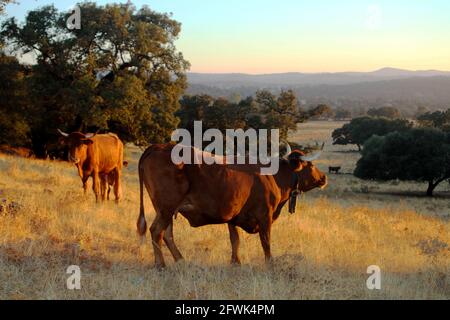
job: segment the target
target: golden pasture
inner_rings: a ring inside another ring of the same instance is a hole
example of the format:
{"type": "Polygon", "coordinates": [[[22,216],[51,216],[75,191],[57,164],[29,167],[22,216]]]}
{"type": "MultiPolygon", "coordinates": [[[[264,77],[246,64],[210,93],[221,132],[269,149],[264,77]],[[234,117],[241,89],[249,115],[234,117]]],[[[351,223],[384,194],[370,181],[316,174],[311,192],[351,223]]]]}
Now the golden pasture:
{"type": "MultiPolygon", "coordinates": [[[[335,122],[313,122],[301,125],[291,140],[305,144],[314,140],[327,142],[323,158],[316,163],[325,171],[330,166],[343,166],[343,175],[330,175],[330,186],[324,191],[313,191],[302,198],[296,216],[285,212],[273,228],[272,248],[275,259],[271,265],[265,265],[259,237],[241,233],[241,258],[243,266],[229,266],[231,252],[226,225],[192,229],[182,217],[178,217],[174,226],[175,240],[187,261],[175,264],[166,248],[164,252],[168,267],[163,272],[153,269],[153,254],[149,238],[141,248],[135,229],[138,212],[138,193],[137,162],[142,151],[134,147],[127,147],[126,156],[131,165],[124,172],[124,199],[118,206],[113,203],[96,204],[92,192],[84,196],[75,168],[68,163],[32,160],[0,155],[0,299],[450,299],[450,186],[442,184],[434,200],[422,196],[426,188],[424,184],[397,182],[382,183],[361,181],[350,175],[358,158],[353,147],[331,146],[331,130],[343,124],[335,122]],[[379,265],[382,271],[382,290],[371,291],[366,288],[367,268],[371,265],[379,265]],[[80,265],[82,274],[80,290],[71,291],[66,288],[66,268],[71,265],[80,265]]],[[[151,221],[153,214],[150,201],[146,195],[147,220],[151,221]]]]}

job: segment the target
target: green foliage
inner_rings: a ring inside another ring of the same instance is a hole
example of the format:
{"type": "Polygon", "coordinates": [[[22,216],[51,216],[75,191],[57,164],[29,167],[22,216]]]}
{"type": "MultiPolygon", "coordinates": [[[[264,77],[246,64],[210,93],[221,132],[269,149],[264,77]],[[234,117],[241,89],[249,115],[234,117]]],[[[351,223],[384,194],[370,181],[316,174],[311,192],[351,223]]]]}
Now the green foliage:
{"type": "Polygon", "coordinates": [[[417,117],[417,119],[422,127],[430,127],[440,129],[444,131],[450,132],[450,108],[449,110],[445,111],[428,112],[417,117]]]}
{"type": "Polygon", "coordinates": [[[288,135],[289,130],[296,130],[297,123],[306,121],[306,116],[298,108],[296,98],[292,91],[282,91],[278,97],[267,91],[259,91],[255,98],[251,97],[236,102],[221,98],[214,99],[210,96],[206,95],[184,96],[181,101],[181,109],[177,114],[181,120],[180,127],[193,131],[193,127],[194,121],[202,121],[204,130],[213,128],[221,130],[224,134],[226,129],[242,129],[246,130],[250,128],[259,129],[280,129],[280,134],[281,138],[286,140],[288,135]]]}
{"type": "Polygon", "coordinates": [[[401,113],[400,112],[397,108],[391,107],[382,107],[380,108],[375,108],[368,110],[367,114],[372,117],[383,117],[391,119],[397,119],[401,117],[401,113]]]}
{"type": "Polygon", "coordinates": [[[211,96],[205,95],[196,95],[192,96],[186,95],[182,97],[180,103],[181,107],[177,114],[180,118],[180,127],[188,130],[193,133],[194,127],[194,121],[204,121],[205,112],[208,112],[208,108],[213,104],[214,100],[211,96]]]}
{"type": "Polygon", "coordinates": [[[382,118],[362,117],[353,119],[351,122],[336,130],[332,134],[334,145],[343,145],[356,144],[361,151],[361,146],[374,135],[383,136],[396,131],[404,131],[410,129],[413,125],[410,121],[401,119],[393,120],[382,118]]]}
{"type": "Polygon", "coordinates": [[[256,104],[256,109],[262,116],[259,120],[263,126],[263,128],[270,129],[280,129],[280,135],[281,139],[286,140],[288,136],[289,130],[297,130],[297,124],[306,121],[309,116],[298,108],[297,98],[292,90],[282,91],[278,97],[274,96],[271,92],[264,90],[263,91],[257,91],[255,100],[256,104]]]}
{"type": "Polygon", "coordinates": [[[0,140],[0,144],[7,144],[13,146],[30,146],[29,133],[30,135],[30,129],[24,116],[24,112],[26,108],[26,96],[23,79],[24,79],[26,70],[19,64],[16,58],[6,56],[0,53],[0,140]]]}
{"type": "Polygon", "coordinates": [[[179,120],[174,114],[179,108],[179,99],[186,86],[186,72],[190,65],[176,49],[174,44],[182,27],[168,15],[157,13],[145,6],[138,10],[130,4],[109,4],[101,7],[92,2],[82,2],[80,6],[82,18],[81,30],[70,30],[65,27],[70,13],[60,13],[51,5],[29,12],[23,25],[12,18],[3,23],[1,30],[2,39],[17,53],[35,52],[37,60],[24,84],[27,88],[29,104],[25,113],[25,120],[30,128],[30,137],[35,151],[39,157],[45,157],[57,140],[56,129],[60,128],[66,131],[110,131],[118,133],[123,140],[141,145],[169,141],[171,132],[177,127],[179,120]],[[110,70],[111,74],[100,82],[96,77],[97,72],[110,70]]]}
{"type": "Polygon", "coordinates": [[[421,116],[425,114],[430,112],[429,108],[425,106],[421,105],[416,107],[418,108],[417,109],[414,115],[414,119],[416,119],[416,120],[421,116]]]}
{"type": "Polygon", "coordinates": [[[15,1],[13,0],[0,0],[0,15],[4,13],[5,7],[7,4],[11,3],[15,3],[15,1]]]}
{"type": "Polygon", "coordinates": [[[334,116],[334,112],[332,109],[332,108],[325,104],[319,104],[318,106],[309,110],[309,116],[313,119],[317,120],[324,119],[329,119],[333,117],[334,116]]]}
{"type": "Polygon", "coordinates": [[[428,182],[429,186],[427,191],[427,195],[432,196],[435,188],[443,181],[450,179],[450,136],[442,131],[431,129],[410,129],[405,131],[391,133],[383,137],[375,136],[370,139],[365,143],[361,158],[358,162],[354,175],[363,179],[372,179],[388,181],[397,179],[405,181],[415,181],[428,182]]]}

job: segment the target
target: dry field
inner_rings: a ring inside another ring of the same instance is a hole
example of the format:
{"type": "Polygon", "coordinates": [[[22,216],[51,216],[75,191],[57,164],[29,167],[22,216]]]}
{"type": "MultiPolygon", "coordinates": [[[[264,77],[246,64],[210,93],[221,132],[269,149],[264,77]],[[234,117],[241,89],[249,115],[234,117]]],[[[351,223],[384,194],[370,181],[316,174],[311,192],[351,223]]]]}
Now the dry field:
{"type": "MultiPolygon", "coordinates": [[[[330,186],[325,192],[315,191],[305,195],[295,216],[284,213],[273,229],[273,252],[275,259],[271,265],[265,266],[259,237],[242,233],[241,267],[229,267],[230,247],[226,226],[213,226],[193,230],[181,216],[175,223],[175,239],[187,261],[177,264],[172,263],[161,273],[153,268],[153,255],[149,241],[141,248],[135,230],[135,223],[138,213],[138,189],[136,167],[141,150],[129,147],[126,153],[131,165],[124,173],[124,200],[118,207],[112,202],[97,206],[92,193],[85,197],[82,193],[81,183],[73,166],[62,162],[48,162],[0,156],[0,201],[3,209],[0,215],[0,299],[450,299],[450,197],[448,185],[443,185],[436,199],[424,198],[425,185],[413,183],[391,183],[363,182],[347,174],[330,176],[330,186]],[[66,290],[66,268],[71,265],[79,265],[82,272],[81,291],[66,290]],[[379,265],[382,271],[382,290],[370,291],[366,288],[367,267],[371,265],[379,265]]],[[[358,158],[352,147],[332,147],[330,139],[331,131],[343,123],[313,122],[299,126],[300,131],[291,139],[298,142],[327,141],[326,153],[318,163],[324,170],[330,165],[343,166],[344,173],[351,173],[358,158]]],[[[147,220],[151,219],[153,212],[147,196],[147,220]]],[[[172,261],[169,252],[164,250],[167,261],[172,261]]]]}

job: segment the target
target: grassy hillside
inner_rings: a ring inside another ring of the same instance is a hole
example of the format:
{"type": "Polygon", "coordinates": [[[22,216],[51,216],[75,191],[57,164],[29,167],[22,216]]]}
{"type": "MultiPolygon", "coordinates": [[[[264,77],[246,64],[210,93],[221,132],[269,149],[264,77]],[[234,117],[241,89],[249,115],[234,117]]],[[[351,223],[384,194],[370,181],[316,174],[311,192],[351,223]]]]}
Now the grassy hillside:
{"type": "MultiPolygon", "coordinates": [[[[0,156],[0,201],[3,209],[0,215],[0,299],[301,299],[446,299],[450,298],[450,242],[449,203],[444,187],[438,199],[427,199],[409,194],[423,190],[423,186],[412,183],[388,184],[364,183],[348,175],[330,177],[330,187],[325,192],[315,191],[303,197],[296,215],[284,213],[273,229],[273,252],[275,259],[271,266],[265,266],[259,236],[251,236],[241,232],[242,243],[241,256],[243,267],[229,266],[231,252],[226,226],[214,226],[193,230],[181,216],[175,222],[175,240],[187,261],[174,265],[167,249],[163,251],[170,267],[160,273],[153,268],[153,254],[149,240],[141,247],[134,228],[138,213],[137,161],[141,151],[135,148],[127,148],[127,157],[130,161],[130,167],[124,171],[124,199],[118,207],[113,202],[96,205],[92,192],[84,196],[74,167],[65,162],[48,162],[0,156]],[[370,291],[366,289],[367,269],[371,265],[379,265],[382,270],[382,291],[370,291]],[[81,291],[66,290],[66,268],[71,265],[79,265],[82,272],[81,291]]],[[[332,164],[343,164],[344,172],[351,172],[358,155],[329,145],[319,165],[324,168],[332,164]]],[[[294,139],[298,141],[326,140],[337,123],[311,123],[303,126],[294,139]]],[[[146,196],[147,219],[151,220],[154,213],[146,196]]]]}

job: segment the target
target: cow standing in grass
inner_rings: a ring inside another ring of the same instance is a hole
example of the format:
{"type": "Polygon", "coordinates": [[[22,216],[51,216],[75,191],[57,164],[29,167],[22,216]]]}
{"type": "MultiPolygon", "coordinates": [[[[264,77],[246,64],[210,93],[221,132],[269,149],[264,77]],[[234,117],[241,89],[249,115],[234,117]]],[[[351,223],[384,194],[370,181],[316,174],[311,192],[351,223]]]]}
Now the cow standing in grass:
{"type": "Polygon", "coordinates": [[[329,167],[329,173],[332,174],[332,173],[339,174],[341,169],[343,168],[339,167],[329,167]]]}
{"type": "Polygon", "coordinates": [[[172,162],[171,155],[174,145],[152,145],[141,157],[139,165],[140,191],[140,213],[137,225],[139,235],[144,236],[147,228],[143,203],[145,186],[149,194],[156,212],[156,217],[151,227],[151,233],[156,265],[159,269],[165,266],[162,250],[163,239],[176,261],[183,258],[175,243],[173,236],[173,217],[178,213],[185,217],[194,228],[212,224],[228,224],[232,249],[232,263],[239,264],[239,238],[238,227],[253,235],[259,233],[266,260],[270,261],[272,256],[270,242],[272,225],[279,217],[285,204],[297,196],[301,192],[307,192],[316,188],[324,188],[327,184],[327,177],[311,163],[317,156],[307,156],[299,151],[289,152],[289,156],[275,161],[280,161],[279,172],[272,176],[261,175],[259,165],[211,165],[201,164],[197,165],[185,164],[177,165],[172,162]]]}
{"type": "Polygon", "coordinates": [[[90,176],[93,178],[93,190],[95,194],[97,202],[101,199],[102,201],[106,200],[107,192],[110,184],[113,185],[116,203],[122,198],[121,177],[123,165],[123,143],[116,134],[85,134],[77,132],[69,134],[59,131],[63,138],[63,143],[67,145],[69,149],[69,161],[75,164],[78,170],[79,175],[82,180],[84,191],[87,192],[87,182],[90,176]],[[108,181],[112,177],[114,181],[108,181]]]}

